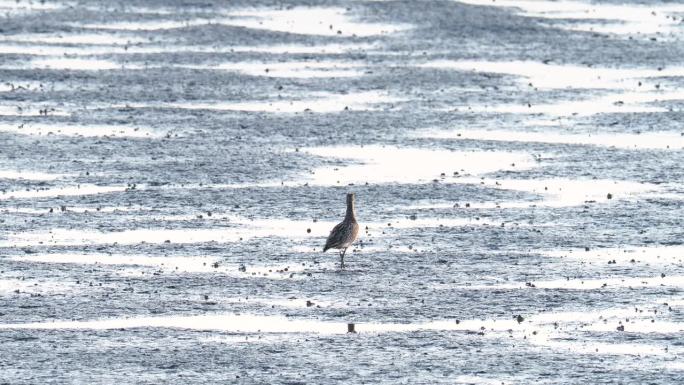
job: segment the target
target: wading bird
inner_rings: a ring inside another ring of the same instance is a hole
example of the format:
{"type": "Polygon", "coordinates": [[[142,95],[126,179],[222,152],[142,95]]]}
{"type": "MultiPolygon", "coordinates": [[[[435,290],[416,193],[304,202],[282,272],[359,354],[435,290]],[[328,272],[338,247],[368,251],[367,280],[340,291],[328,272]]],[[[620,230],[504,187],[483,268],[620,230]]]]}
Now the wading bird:
{"type": "Polygon", "coordinates": [[[340,250],[341,266],[344,269],[344,256],[347,249],[357,238],[359,227],[355,217],[355,197],[354,193],[347,193],[347,208],[344,220],[333,228],[328,237],[325,245],[323,251],[324,252],[332,248],[340,250]]]}

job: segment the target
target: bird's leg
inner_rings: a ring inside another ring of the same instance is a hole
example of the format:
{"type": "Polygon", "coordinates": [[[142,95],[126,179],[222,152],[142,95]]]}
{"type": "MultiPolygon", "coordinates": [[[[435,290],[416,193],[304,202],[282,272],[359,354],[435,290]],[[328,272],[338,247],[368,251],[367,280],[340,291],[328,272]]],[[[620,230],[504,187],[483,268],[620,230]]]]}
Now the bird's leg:
{"type": "Polygon", "coordinates": [[[341,249],[340,253],[341,261],[341,268],[343,268],[345,267],[344,262],[344,257],[347,248],[343,248],[345,249],[341,249]]]}

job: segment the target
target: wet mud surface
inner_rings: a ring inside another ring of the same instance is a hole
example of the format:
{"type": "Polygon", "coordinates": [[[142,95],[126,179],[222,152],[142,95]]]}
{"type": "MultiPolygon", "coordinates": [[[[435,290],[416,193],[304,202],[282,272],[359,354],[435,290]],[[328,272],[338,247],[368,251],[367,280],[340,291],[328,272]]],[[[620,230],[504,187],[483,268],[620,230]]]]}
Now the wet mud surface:
{"type": "Polygon", "coordinates": [[[684,6],[669,2],[621,2],[438,1],[427,3],[407,1],[178,2],[33,2],[0,0],[0,229],[0,383],[284,383],[441,383],[494,384],[569,383],[674,384],[684,380],[684,252],[681,221],[684,212],[683,151],[684,6]],[[342,271],[337,254],[320,252],[329,231],[343,217],[345,193],[355,191],[361,234],[342,271]],[[347,323],[354,323],[357,333],[347,333],[347,323]]]}

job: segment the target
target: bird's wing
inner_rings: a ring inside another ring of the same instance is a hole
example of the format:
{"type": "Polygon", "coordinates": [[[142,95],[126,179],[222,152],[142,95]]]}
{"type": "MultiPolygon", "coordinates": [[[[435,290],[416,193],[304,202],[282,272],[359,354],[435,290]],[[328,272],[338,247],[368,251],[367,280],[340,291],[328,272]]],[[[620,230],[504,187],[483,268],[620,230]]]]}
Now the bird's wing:
{"type": "Polygon", "coordinates": [[[344,222],[341,222],[334,227],[331,231],[326,241],[324,248],[324,252],[328,249],[333,248],[341,244],[344,238],[344,222]]]}

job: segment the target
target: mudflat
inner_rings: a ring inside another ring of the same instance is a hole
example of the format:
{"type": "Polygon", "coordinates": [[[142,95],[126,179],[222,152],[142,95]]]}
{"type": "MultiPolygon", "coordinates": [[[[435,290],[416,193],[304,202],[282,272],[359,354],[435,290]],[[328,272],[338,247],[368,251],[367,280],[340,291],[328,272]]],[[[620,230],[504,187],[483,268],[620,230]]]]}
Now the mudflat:
{"type": "Polygon", "coordinates": [[[0,1],[0,383],[158,384],[162,383],[503,384],[671,384],[683,382],[684,272],[681,218],[684,213],[683,162],[684,6],[670,2],[608,1],[285,1],[188,2],[184,1],[0,1]],[[336,252],[321,253],[329,230],[343,218],[347,192],[355,192],[359,239],[347,252],[342,270],[336,252]]]}

